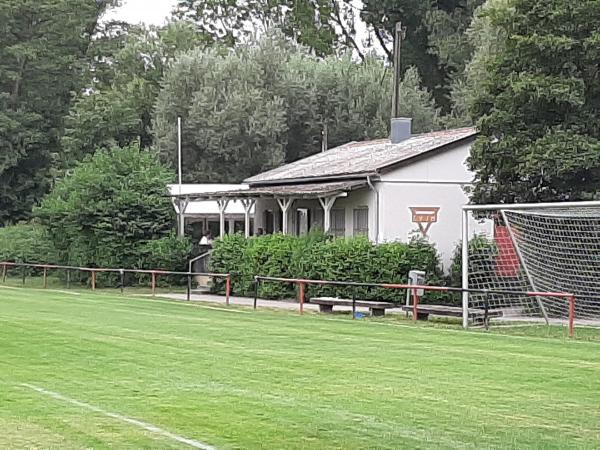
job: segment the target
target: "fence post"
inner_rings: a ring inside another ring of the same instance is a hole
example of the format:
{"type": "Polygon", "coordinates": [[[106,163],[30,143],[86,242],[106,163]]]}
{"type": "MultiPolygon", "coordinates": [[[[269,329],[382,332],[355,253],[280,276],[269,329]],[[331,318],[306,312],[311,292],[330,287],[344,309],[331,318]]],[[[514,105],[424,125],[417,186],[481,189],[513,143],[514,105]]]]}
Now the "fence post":
{"type": "Polygon", "coordinates": [[[154,297],[156,293],[156,272],[152,272],[151,275],[151,282],[152,296],[154,297]]]}
{"type": "Polygon", "coordinates": [[[66,275],[67,289],[70,289],[70,273],[71,273],[70,269],[66,269],[66,275]]]}
{"type": "Polygon", "coordinates": [[[188,273],[187,278],[187,301],[191,301],[191,294],[192,278],[190,273],[188,273]]]}
{"type": "Polygon", "coordinates": [[[305,291],[305,283],[301,282],[299,284],[299,302],[300,314],[302,315],[304,311],[305,291]]]}
{"type": "Polygon", "coordinates": [[[124,292],[124,269],[119,269],[120,275],[120,291],[122,295],[124,292]]]}
{"type": "Polygon", "coordinates": [[[259,286],[259,280],[256,276],[255,278],[254,285],[254,294],[253,307],[256,311],[257,307],[257,305],[259,286]]]}
{"type": "Polygon", "coordinates": [[[26,267],[24,266],[22,266],[22,284],[25,285],[26,273],[26,267]]]}
{"type": "Polygon", "coordinates": [[[355,320],[356,318],[356,288],[353,288],[352,291],[352,319],[355,320]]]}
{"type": "Polygon", "coordinates": [[[46,289],[47,289],[48,285],[48,281],[47,279],[48,275],[48,271],[47,267],[44,266],[43,271],[43,288],[46,289]]]}
{"type": "Polygon", "coordinates": [[[7,264],[3,264],[2,277],[2,282],[4,283],[6,282],[7,272],[7,264]]]}
{"type": "Polygon", "coordinates": [[[575,296],[571,296],[567,299],[569,299],[569,337],[572,338],[574,337],[574,330],[575,308],[575,300],[576,302],[575,296]]]}
{"type": "Polygon", "coordinates": [[[417,321],[418,310],[418,306],[419,298],[417,294],[417,289],[413,287],[412,291],[413,299],[413,322],[417,321]]]}
{"type": "Polygon", "coordinates": [[[93,270],[91,272],[91,287],[92,291],[95,291],[96,287],[96,272],[97,271],[93,270]]]}
{"type": "Polygon", "coordinates": [[[229,273],[226,278],[226,288],[225,292],[226,298],[226,305],[229,306],[230,302],[231,282],[231,276],[229,273]]]}

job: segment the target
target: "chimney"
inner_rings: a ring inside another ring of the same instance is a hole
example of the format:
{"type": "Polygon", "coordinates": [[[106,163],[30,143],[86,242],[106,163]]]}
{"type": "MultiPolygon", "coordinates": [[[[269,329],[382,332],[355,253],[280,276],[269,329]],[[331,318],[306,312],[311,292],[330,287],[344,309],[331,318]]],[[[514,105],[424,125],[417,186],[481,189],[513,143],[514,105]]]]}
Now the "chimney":
{"type": "Polygon", "coordinates": [[[390,138],[392,144],[397,144],[408,139],[412,137],[412,118],[391,118],[391,127],[390,138]]]}

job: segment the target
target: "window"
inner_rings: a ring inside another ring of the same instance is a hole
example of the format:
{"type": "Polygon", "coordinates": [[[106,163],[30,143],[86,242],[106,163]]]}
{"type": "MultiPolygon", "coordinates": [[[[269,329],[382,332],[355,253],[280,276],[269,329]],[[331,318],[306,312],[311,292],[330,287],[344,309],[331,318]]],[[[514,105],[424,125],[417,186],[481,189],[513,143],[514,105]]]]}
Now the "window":
{"type": "Polygon", "coordinates": [[[362,207],[354,209],[353,214],[353,233],[355,236],[360,235],[368,235],[368,207],[362,207]]]}
{"type": "Polygon", "coordinates": [[[345,236],[345,209],[331,209],[331,215],[330,232],[335,236],[341,237],[345,236]]]}

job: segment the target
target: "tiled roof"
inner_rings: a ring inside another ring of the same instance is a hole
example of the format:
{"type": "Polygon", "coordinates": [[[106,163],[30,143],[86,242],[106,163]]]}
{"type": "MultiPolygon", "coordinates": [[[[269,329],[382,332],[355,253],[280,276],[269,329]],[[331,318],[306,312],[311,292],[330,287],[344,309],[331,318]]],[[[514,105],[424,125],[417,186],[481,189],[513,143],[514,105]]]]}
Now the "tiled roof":
{"type": "Polygon", "coordinates": [[[251,184],[259,185],[264,183],[291,182],[301,179],[337,177],[344,176],[361,176],[375,173],[386,168],[438,149],[459,141],[475,136],[477,132],[473,127],[427,133],[415,136],[397,144],[392,144],[389,139],[385,139],[361,142],[352,142],[257,175],[249,178],[245,182],[251,184]]]}

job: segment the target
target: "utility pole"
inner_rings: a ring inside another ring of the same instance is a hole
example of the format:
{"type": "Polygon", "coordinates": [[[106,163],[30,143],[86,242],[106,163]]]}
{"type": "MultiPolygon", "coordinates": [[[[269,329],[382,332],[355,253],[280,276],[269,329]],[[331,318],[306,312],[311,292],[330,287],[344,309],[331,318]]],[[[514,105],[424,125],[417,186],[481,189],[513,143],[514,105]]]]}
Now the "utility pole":
{"type": "Polygon", "coordinates": [[[406,28],[403,28],[401,22],[397,22],[395,28],[393,54],[393,70],[394,68],[393,85],[392,110],[391,118],[395,118],[399,117],[400,104],[399,91],[399,84],[402,78],[401,53],[402,42],[406,36],[406,28]]]}
{"type": "Polygon", "coordinates": [[[178,167],[178,198],[177,198],[179,213],[179,229],[178,233],[180,237],[183,237],[185,233],[185,215],[184,217],[186,203],[184,207],[184,202],[181,197],[182,193],[182,125],[181,118],[180,115],[177,119],[177,137],[178,167]]]}

